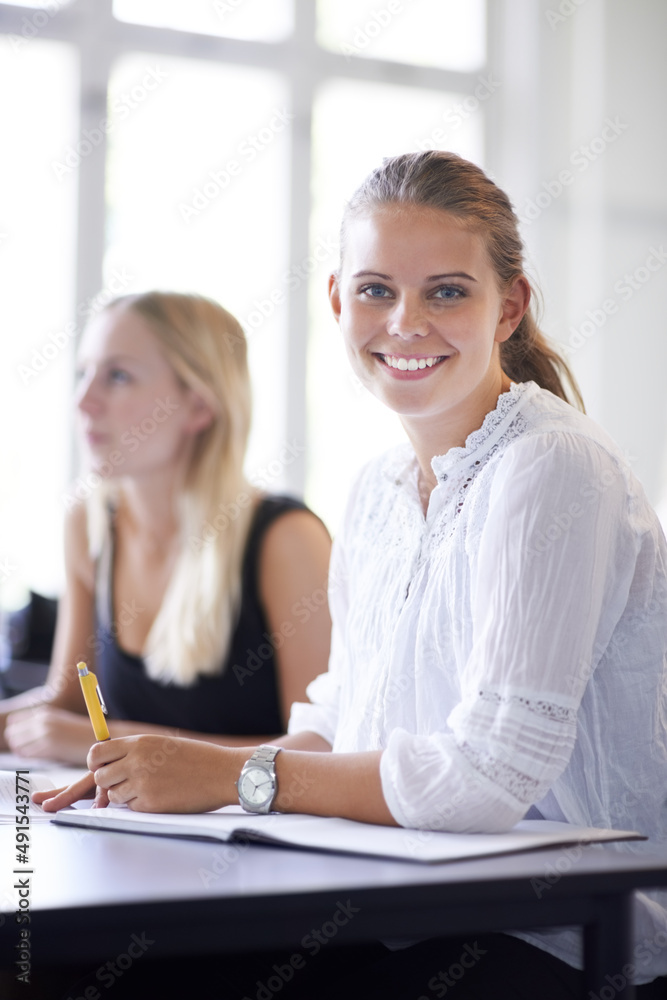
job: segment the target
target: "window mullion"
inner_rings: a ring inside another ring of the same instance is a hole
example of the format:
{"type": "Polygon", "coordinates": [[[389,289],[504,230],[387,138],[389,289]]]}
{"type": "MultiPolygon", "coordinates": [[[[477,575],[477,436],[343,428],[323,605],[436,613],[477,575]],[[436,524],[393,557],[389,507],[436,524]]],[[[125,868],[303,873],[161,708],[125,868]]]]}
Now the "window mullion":
{"type": "MultiPolygon", "coordinates": [[[[296,0],[293,42],[298,57],[289,62],[289,77],[292,99],[291,160],[290,183],[289,242],[290,266],[306,267],[310,250],[311,170],[311,130],[313,95],[317,83],[315,31],[315,6],[308,0],[296,0]]],[[[308,437],[306,383],[309,316],[308,302],[309,280],[300,280],[298,285],[290,290],[288,302],[287,327],[286,402],[285,424],[286,440],[290,442],[296,440],[303,446],[308,437]]],[[[304,451],[286,470],[289,489],[303,495],[307,471],[304,451]]]]}
{"type": "Polygon", "coordinates": [[[108,115],[107,93],[114,52],[104,41],[109,35],[108,28],[112,20],[112,0],[97,0],[94,9],[90,5],[86,10],[86,18],[80,38],[80,151],[78,196],[76,301],[78,321],[86,305],[102,289],[106,217],[105,187],[107,133],[104,126],[108,115]]]}

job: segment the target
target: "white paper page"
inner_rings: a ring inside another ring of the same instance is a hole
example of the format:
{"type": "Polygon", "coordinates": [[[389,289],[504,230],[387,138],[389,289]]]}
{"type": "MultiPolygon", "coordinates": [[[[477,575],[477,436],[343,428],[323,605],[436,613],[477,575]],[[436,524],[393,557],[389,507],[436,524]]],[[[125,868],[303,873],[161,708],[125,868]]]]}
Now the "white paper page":
{"type": "Polygon", "coordinates": [[[16,782],[16,772],[12,771],[0,771],[0,824],[14,823],[17,815],[17,805],[22,807],[28,804],[31,821],[38,818],[48,819],[41,806],[32,802],[27,803],[22,799],[17,803],[17,795],[24,796],[29,783],[29,792],[45,790],[56,787],[50,777],[46,775],[32,772],[28,775],[20,775],[20,783],[18,788],[16,782]]]}
{"type": "MultiPolygon", "coordinates": [[[[0,824],[13,823],[17,814],[16,805],[27,805],[23,800],[17,803],[16,770],[26,771],[30,773],[20,775],[19,795],[27,794],[25,790],[28,784],[29,793],[66,786],[86,774],[85,769],[77,769],[58,766],[46,774],[32,769],[32,762],[22,758],[17,758],[18,767],[10,770],[0,770],[0,824]]],[[[51,814],[45,814],[43,808],[30,800],[29,811],[30,819],[50,819],[51,814]]]]}

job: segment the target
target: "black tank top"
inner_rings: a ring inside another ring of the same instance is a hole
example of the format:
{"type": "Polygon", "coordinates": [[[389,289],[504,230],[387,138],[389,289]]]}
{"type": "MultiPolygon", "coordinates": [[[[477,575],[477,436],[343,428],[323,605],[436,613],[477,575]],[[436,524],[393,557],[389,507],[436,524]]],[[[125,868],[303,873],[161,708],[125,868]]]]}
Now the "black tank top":
{"type": "MultiPolygon", "coordinates": [[[[250,529],[242,569],[242,591],[239,617],[223,671],[215,676],[200,676],[192,686],[185,687],[153,680],[147,676],[143,660],[122,650],[118,645],[109,623],[113,621],[111,572],[113,564],[112,551],[109,558],[102,560],[108,581],[103,606],[99,607],[96,637],[96,673],[110,717],[156,724],[206,733],[237,735],[277,734],[284,731],[273,647],[270,637],[270,629],[259,596],[259,567],[262,542],[268,528],[280,515],[293,510],[307,510],[304,504],[290,497],[272,496],[259,501],[250,529]]],[[[113,530],[109,548],[113,546],[113,530]]]]}

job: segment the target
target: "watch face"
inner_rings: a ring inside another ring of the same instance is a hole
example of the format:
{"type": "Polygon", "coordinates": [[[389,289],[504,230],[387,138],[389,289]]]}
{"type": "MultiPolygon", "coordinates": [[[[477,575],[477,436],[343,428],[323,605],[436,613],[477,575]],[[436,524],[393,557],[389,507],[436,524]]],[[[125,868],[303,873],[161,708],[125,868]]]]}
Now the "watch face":
{"type": "Polygon", "coordinates": [[[247,770],[240,780],[239,787],[239,793],[243,799],[251,805],[260,806],[267,802],[272,797],[274,790],[274,783],[272,777],[264,768],[254,767],[247,770]]]}

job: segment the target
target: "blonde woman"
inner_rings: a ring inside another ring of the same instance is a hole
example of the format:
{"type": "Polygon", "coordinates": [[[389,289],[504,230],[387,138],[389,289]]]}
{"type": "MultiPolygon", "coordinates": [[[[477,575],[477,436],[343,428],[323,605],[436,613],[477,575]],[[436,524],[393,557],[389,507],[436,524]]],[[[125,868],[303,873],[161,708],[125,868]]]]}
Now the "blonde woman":
{"type": "Polygon", "coordinates": [[[96,671],[109,712],[111,736],[166,732],[231,746],[253,744],[284,732],[292,702],[304,699],[306,684],[327,667],[330,621],[322,589],[327,577],[330,541],[323,523],[296,499],[263,495],[246,480],[242,469],[252,412],[244,333],[235,318],[214,302],[195,296],[153,292],[114,301],[87,329],[81,344],[76,402],[80,427],[90,459],[92,489],[85,503],[72,504],[66,519],[66,592],[60,607],[52,665],[46,686],[1,703],[5,747],[22,755],[84,763],[92,735],[77,677],[76,662],[83,659],[96,671]]]}

